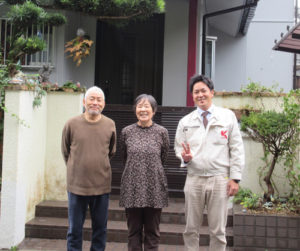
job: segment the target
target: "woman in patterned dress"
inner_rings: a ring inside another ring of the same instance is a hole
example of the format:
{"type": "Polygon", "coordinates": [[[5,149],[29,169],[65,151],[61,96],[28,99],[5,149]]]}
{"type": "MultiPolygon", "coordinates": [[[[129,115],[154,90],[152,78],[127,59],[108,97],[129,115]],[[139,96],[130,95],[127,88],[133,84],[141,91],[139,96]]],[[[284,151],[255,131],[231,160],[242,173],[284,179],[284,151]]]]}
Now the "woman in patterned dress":
{"type": "Polygon", "coordinates": [[[120,139],[121,143],[121,152],[125,166],[121,181],[120,202],[120,206],[125,208],[128,230],[128,251],[146,251],[150,250],[154,251],[158,251],[158,247],[160,238],[159,225],[162,208],[168,206],[168,196],[167,181],[163,166],[167,158],[169,147],[169,138],[167,129],[153,122],[152,119],[157,109],[157,104],[153,96],[145,94],[141,94],[136,98],[134,108],[138,122],[123,128],[120,139]],[[144,231],[144,250],[143,247],[143,229],[144,231]]]}

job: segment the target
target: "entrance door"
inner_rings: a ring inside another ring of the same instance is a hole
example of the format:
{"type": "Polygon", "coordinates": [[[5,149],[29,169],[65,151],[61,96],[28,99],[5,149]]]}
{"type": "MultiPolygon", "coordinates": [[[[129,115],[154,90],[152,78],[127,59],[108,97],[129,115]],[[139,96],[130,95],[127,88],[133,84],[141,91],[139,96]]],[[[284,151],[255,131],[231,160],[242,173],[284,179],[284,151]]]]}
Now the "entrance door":
{"type": "Polygon", "coordinates": [[[162,96],[163,48],[164,26],[164,14],[157,14],[145,21],[131,22],[125,27],[118,27],[99,21],[97,24],[96,64],[95,75],[95,81],[96,85],[102,88],[106,96],[106,103],[111,104],[133,104],[134,99],[140,94],[144,93],[153,95],[159,104],[161,104],[162,96]]]}

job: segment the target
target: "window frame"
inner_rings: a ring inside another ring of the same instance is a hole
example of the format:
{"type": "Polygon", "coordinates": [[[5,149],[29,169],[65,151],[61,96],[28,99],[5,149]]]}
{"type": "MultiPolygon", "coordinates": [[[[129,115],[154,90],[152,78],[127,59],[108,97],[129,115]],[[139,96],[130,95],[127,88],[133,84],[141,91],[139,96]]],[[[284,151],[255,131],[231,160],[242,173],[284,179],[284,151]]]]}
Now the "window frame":
{"type": "MultiPolygon", "coordinates": [[[[32,25],[31,32],[30,36],[37,35],[42,29],[41,33],[43,37],[47,34],[47,39],[45,40],[46,46],[44,50],[31,55],[30,56],[26,55],[24,59],[25,64],[21,64],[22,69],[39,69],[43,67],[43,65],[48,64],[53,68],[55,60],[56,53],[55,55],[56,49],[55,44],[56,30],[55,26],[50,27],[49,23],[47,29],[45,25],[32,25]],[[39,58],[39,60],[34,60],[33,62],[33,58],[39,58]],[[46,28],[48,32],[46,34],[45,31],[46,28]],[[29,62],[27,57],[30,57],[29,62]],[[44,61],[44,56],[46,58],[44,61]],[[43,54],[46,53],[46,56],[43,54]],[[51,34],[50,29],[52,32],[51,34]]],[[[10,30],[9,32],[11,35],[13,26],[9,24],[9,19],[4,17],[0,17],[0,45],[4,44],[4,47],[2,49],[2,55],[0,65],[3,60],[4,65],[6,63],[8,50],[7,49],[7,45],[9,42],[7,41],[8,37],[8,26],[10,30]],[[5,26],[4,30],[2,29],[3,21],[5,26]],[[2,40],[2,36],[5,36],[3,38],[2,40]],[[4,31],[4,35],[3,34],[4,31]]],[[[29,35],[27,29],[27,38],[29,35]]]]}
{"type": "MultiPolygon", "coordinates": [[[[207,43],[211,43],[211,58],[210,73],[211,73],[209,77],[213,80],[211,81],[215,81],[215,65],[216,49],[216,45],[217,37],[215,36],[206,36],[206,49],[208,48],[207,43]]],[[[205,67],[205,74],[206,76],[207,68],[207,64],[205,67]]],[[[205,56],[206,55],[209,55],[206,50],[205,56]]],[[[207,60],[204,61],[207,62],[207,60]]]]}

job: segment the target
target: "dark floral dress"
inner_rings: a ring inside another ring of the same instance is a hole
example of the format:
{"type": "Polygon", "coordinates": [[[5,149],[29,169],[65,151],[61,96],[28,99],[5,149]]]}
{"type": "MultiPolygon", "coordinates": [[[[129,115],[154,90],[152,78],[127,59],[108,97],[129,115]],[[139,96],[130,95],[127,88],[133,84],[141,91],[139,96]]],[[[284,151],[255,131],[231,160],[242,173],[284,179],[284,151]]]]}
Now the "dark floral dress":
{"type": "Polygon", "coordinates": [[[168,198],[167,179],[164,170],[163,165],[167,158],[169,147],[169,138],[167,129],[155,123],[149,127],[141,127],[136,123],[123,128],[120,139],[121,152],[125,166],[121,181],[120,202],[120,207],[131,208],[138,208],[145,207],[162,208],[168,206],[168,198]]]}

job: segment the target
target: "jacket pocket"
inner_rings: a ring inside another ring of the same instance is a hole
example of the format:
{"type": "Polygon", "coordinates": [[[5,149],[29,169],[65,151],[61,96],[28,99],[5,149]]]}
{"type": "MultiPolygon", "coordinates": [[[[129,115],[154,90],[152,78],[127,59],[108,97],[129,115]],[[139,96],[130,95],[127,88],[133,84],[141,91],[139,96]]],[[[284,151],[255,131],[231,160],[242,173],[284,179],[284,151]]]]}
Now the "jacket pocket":
{"type": "Polygon", "coordinates": [[[217,145],[224,145],[228,144],[229,131],[227,126],[215,126],[211,132],[209,136],[211,139],[212,144],[217,145]]]}
{"type": "Polygon", "coordinates": [[[185,126],[183,129],[184,137],[184,141],[185,143],[189,143],[191,147],[192,146],[199,145],[199,143],[203,135],[204,131],[203,130],[203,134],[201,131],[201,127],[199,126],[185,126]]]}

